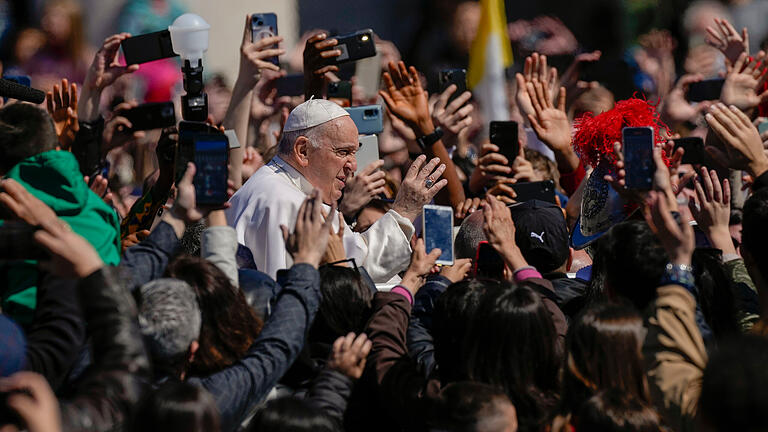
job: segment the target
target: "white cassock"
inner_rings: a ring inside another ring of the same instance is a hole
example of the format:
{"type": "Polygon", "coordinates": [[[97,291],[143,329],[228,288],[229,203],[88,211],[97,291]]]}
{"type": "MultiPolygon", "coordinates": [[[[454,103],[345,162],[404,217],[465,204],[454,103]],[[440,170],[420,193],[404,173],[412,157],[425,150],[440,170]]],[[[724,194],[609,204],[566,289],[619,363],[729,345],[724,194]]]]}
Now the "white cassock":
{"type": "MultiPolygon", "coordinates": [[[[230,199],[231,207],[226,211],[228,224],[236,230],[238,242],[249,249],[259,270],[275,278],[278,270],[289,268],[293,263],[291,256],[287,253],[280,225],[293,229],[299,208],[313,189],[312,185],[294,168],[276,155],[270,163],[260,168],[230,199]]],[[[384,216],[363,233],[355,233],[344,223],[344,245],[347,258],[354,258],[357,264],[363,266],[375,283],[386,283],[408,266],[411,254],[410,239],[415,231],[412,222],[390,209],[384,216]]],[[[332,214],[334,230],[338,231],[339,217],[332,214]]],[[[326,211],[330,210],[330,206],[324,205],[326,211]]]]}

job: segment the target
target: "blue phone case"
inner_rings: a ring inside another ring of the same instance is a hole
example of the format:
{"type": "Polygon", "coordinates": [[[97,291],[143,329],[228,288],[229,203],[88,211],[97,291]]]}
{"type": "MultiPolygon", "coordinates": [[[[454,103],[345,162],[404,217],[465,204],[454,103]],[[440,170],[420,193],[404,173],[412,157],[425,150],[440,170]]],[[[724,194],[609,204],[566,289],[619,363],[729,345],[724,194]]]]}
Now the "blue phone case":
{"type": "Polygon", "coordinates": [[[369,135],[381,133],[383,131],[382,114],[382,109],[381,105],[367,105],[348,108],[344,108],[347,110],[358,129],[358,134],[363,135],[369,135]]]}

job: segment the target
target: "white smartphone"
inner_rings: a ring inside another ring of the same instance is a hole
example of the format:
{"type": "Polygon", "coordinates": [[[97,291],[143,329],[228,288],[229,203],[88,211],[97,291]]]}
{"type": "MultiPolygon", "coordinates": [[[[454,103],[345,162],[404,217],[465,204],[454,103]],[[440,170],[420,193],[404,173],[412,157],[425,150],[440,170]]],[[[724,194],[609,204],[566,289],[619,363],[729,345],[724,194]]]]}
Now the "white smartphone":
{"type": "Polygon", "coordinates": [[[428,253],[437,247],[441,250],[441,254],[436,263],[439,265],[453,265],[454,261],[453,210],[451,206],[425,205],[422,212],[423,229],[422,231],[425,244],[426,253],[428,253]]]}
{"type": "Polygon", "coordinates": [[[379,160],[379,156],[378,137],[375,135],[361,135],[359,138],[360,147],[356,154],[357,168],[355,173],[356,175],[367,167],[371,163],[379,160]]]}

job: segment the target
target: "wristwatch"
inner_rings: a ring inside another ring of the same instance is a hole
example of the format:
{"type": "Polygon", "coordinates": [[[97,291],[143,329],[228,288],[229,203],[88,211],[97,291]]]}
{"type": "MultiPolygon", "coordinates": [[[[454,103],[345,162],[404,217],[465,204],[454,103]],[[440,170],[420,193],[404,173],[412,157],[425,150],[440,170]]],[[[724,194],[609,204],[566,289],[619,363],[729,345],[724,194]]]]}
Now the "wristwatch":
{"type": "Polygon", "coordinates": [[[665,272],[660,283],[663,285],[670,284],[676,284],[684,287],[696,297],[699,294],[695,284],[695,279],[692,266],[683,264],[678,264],[668,263],[665,268],[665,272]]]}
{"type": "Polygon", "coordinates": [[[432,133],[423,136],[416,139],[416,141],[419,146],[423,151],[441,139],[444,133],[442,129],[438,125],[432,133]]]}

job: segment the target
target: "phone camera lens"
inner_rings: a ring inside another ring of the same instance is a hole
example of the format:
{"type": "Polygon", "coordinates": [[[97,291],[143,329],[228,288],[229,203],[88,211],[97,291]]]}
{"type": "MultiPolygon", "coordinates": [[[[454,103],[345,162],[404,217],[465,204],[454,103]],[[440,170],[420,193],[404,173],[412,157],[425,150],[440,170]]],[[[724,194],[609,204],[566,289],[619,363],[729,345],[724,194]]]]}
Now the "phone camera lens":
{"type": "Polygon", "coordinates": [[[364,111],[364,115],[367,117],[375,117],[377,113],[377,111],[373,109],[368,109],[364,111]]]}

